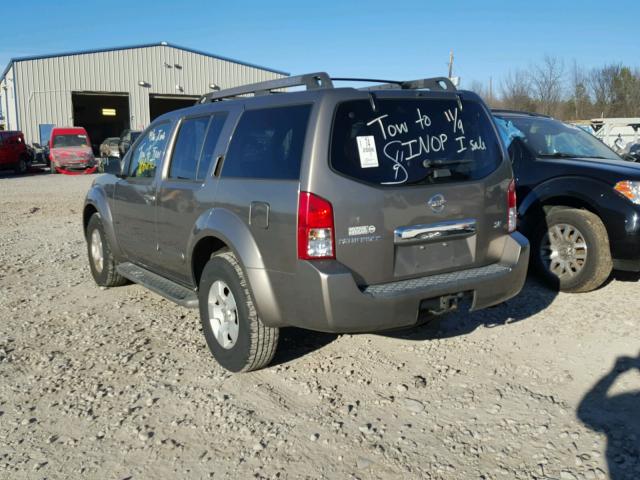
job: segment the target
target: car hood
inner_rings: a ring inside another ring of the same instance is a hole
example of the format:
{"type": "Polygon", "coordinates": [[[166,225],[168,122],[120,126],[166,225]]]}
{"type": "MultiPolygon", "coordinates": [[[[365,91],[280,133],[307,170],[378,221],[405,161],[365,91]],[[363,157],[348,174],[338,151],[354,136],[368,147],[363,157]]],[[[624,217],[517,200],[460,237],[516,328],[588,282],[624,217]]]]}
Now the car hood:
{"type": "Polygon", "coordinates": [[[50,153],[56,158],[61,159],[66,159],[79,158],[86,159],[93,158],[92,150],[88,147],[60,147],[51,149],[50,153]]]}
{"type": "Polygon", "coordinates": [[[607,180],[614,184],[621,180],[636,180],[640,181],[640,163],[636,163],[623,160],[610,160],[604,159],[582,158],[539,158],[537,162],[547,165],[552,168],[564,170],[567,175],[587,175],[602,180],[607,180]]]}

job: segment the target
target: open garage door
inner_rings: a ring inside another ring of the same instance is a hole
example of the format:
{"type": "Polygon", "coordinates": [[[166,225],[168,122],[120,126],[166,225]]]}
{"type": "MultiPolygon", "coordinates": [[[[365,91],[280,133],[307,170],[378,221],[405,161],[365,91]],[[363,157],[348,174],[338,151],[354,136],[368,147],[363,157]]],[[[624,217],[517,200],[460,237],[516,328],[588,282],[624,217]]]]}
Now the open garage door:
{"type": "Polygon", "coordinates": [[[123,130],[129,128],[130,119],[128,94],[112,93],[72,92],[74,126],[80,126],[86,129],[92,144],[94,154],[98,157],[100,144],[108,137],[119,137],[123,130]]]}
{"type": "Polygon", "coordinates": [[[150,108],[150,117],[151,121],[165,113],[182,108],[193,106],[200,97],[196,96],[178,95],[180,96],[172,95],[164,95],[150,94],[149,98],[150,108]]]}

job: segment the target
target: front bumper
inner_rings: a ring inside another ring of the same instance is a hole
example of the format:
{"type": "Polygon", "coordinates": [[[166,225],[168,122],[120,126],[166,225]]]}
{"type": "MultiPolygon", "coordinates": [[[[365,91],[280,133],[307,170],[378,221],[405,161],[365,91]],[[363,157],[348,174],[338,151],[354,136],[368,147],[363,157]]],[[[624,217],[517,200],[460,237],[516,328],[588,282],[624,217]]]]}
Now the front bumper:
{"type": "Polygon", "coordinates": [[[339,333],[372,332],[414,326],[418,321],[423,301],[460,293],[469,294],[472,298],[471,310],[482,309],[502,302],[518,294],[525,282],[529,257],[529,244],[526,238],[517,232],[507,237],[500,262],[482,267],[361,288],[357,286],[351,273],[346,267],[335,261],[317,262],[301,262],[294,284],[279,306],[286,324],[314,330],[339,333]]]}
{"type": "Polygon", "coordinates": [[[640,272],[640,206],[632,204],[625,199],[620,198],[616,204],[611,204],[609,209],[605,210],[602,214],[602,219],[608,233],[611,252],[615,269],[640,272]]]}
{"type": "Polygon", "coordinates": [[[79,162],[67,162],[55,161],[51,163],[51,168],[55,169],[59,173],[70,175],[89,174],[94,173],[97,169],[97,165],[95,161],[79,162]]]}

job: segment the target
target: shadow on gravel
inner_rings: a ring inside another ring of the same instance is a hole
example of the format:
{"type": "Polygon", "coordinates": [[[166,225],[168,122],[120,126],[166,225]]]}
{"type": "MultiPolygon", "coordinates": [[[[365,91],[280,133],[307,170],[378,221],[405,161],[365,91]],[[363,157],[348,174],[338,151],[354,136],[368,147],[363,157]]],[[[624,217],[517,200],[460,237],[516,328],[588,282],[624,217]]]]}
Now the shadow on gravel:
{"type": "Polygon", "coordinates": [[[640,272],[615,271],[614,271],[609,280],[614,280],[624,282],[636,282],[640,281],[640,272]]]}
{"type": "Polygon", "coordinates": [[[338,336],[337,334],[323,333],[291,327],[280,329],[280,334],[279,345],[274,358],[269,366],[279,365],[302,357],[315,351],[320,349],[334,341],[338,336]]]}
{"type": "MultiPolygon", "coordinates": [[[[599,287],[596,289],[599,290],[608,287],[612,282],[616,281],[626,283],[635,283],[640,281],[640,272],[634,272],[614,270],[607,280],[599,287]]],[[[633,480],[638,480],[637,478],[633,480]]]]}
{"type": "Polygon", "coordinates": [[[577,409],[577,416],[587,427],[595,431],[603,433],[607,436],[606,456],[611,480],[637,480],[640,476],[640,389],[615,395],[608,395],[609,391],[620,375],[636,369],[640,370],[640,354],[637,358],[623,357],[618,357],[611,371],[597,382],[590,391],[586,393],[577,409]]]}
{"type": "Polygon", "coordinates": [[[546,309],[554,300],[558,292],[550,289],[529,276],[520,294],[504,303],[490,308],[475,312],[467,312],[468,305],[462,305],[459,311],[441,316],[430,317],[425,324],[409,329],[382,333],[382,335],[397,338],[419,341],[438,338],[446,338],[468,334],[472,332],[479,327],[491,328],[515,323],[526,319],[546,309]]]}

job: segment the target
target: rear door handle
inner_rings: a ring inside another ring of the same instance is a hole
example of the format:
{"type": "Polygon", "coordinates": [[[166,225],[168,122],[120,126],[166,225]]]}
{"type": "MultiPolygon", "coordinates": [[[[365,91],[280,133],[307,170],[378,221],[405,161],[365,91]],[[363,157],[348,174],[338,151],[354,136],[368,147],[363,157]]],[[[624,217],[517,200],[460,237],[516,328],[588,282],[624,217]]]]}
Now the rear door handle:
{"type": "Polygon", "coordinates": [[[220,172],[220,167],[221,169],[223,158],[224,160],[224,155],[220,155],[216,156],[213,167],[212,174],[214,177],[218,177],[220,172]]]}

